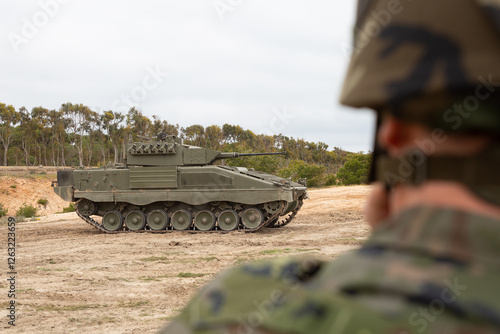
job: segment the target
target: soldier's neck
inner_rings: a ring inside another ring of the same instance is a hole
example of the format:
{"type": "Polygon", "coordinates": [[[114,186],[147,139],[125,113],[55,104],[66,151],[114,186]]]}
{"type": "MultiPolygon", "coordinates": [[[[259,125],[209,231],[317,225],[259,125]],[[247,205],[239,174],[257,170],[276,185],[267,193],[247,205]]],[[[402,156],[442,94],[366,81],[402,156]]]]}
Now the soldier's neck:
{"type": "Polygon", "coordinates": [[[426,205],[436,207],[454,208],[458,210],[466,211],[498,219],[500,220],[500,208],[481,199],[472,193],[464,186],[455,182],[429,181],[418,187],[403,185],[397,185],[391,192],[389,199],[389,211],[390,215],[394,215],[412,207],[426,205]]]}

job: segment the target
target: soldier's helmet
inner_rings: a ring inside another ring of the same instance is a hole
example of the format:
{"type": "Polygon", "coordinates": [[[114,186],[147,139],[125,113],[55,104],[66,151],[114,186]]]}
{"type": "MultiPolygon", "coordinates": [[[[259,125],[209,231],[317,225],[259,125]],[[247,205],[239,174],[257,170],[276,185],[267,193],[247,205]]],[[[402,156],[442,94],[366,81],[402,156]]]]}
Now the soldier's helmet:
{"type": "MultiPolygon", "coordinates": [[[[379,116],[388,113],[402,120],[424,124],[443,133],[490,133],[498,139],[500,135],[500,0],[359,0],[351,61],[346,77],[340,99],[343,104],[358,108],[367,107],[376,110],[379,116]]],[[[450,164],[450,160],[433,157],[414,159],[411,174],[400,176],[400,161],[390,158],[375,145],[372,171],[370,181],[381,180],[389,187],[398,182],[418,184],[430,178],[451,180],[463,183],[480,196],[500,206],[500,178],[494,170],[500,168],[500,141],[496,140],[481,156],[466,160],[457,160],[450,164]]]]}
{"type": "Polygon", "coordinates": [[[352,55],[341,96],[341,103],[355,107],[368,107],[381,112],[387,111],[399,118],[419,122],[448,131],[488,131],[500,133],[500,0],[359,0],[352,55]]]}

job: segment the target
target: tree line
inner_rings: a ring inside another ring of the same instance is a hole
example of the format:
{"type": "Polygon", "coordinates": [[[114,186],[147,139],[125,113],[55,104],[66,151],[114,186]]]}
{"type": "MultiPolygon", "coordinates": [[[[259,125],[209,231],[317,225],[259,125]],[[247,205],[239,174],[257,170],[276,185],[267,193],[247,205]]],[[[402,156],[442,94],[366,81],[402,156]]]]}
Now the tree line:
{"type": "Polygon", "coordinates": [[[338,147],[329,150],[328,144],[320,142],[310,142],[280,134],[276,135],[257,134],[238,125],[229,124],[204,126],[196,124],[184,128],[176,124],[171,124],[155,115],[150,118],[134,107],[125,113],[110,110],[98,112],[82,104],[64,103],[58,110],[41,107],[33,107],[30,111],[23,107],[17,108],[0,102],[0,164],[7,166],[32,166],[36,165],[55,166],[99,166],[121,162],[122,153],[122,143],[130,138],[138,142],[142,137],[153,138],[162,131],[181,138],[185,144],[209,148],[214,150],[226,152],[232,151],[252,153],[285,151],[287,156],[274,156],[244,157],[223,162],[227,164],[253,168],[292,179],[307,178],[310,186],[333,185],[338,183],[355,184],[366,182],[370,154],[348,152],[338,147]],[[355,162],[354,172],[346,174],[347,167],[353,168],[351,161],[355,162]]]}

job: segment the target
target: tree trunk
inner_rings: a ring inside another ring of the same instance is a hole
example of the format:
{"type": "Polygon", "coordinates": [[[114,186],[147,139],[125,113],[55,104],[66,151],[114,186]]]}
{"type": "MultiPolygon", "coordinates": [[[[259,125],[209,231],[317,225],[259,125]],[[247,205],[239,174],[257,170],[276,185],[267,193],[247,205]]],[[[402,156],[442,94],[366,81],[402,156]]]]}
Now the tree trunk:
{"type": "Polygon", "coordinates": [[[8,166],[7,156],[9,144],[8,143],[8,141],[6,145],[4,143],[4,158],[3,163],[4,161],[4,166],[8,166]]]}
{"type": "Polygon", "coordinates": [[[47,152],[46,147],[47,149],[47,145],[44,145],[44,165],[47,166],[48,166],[47,159],[47,154],[46,154],[47,152]]]}
{"type": "Polygon", "coordinates": [[[118,158],[119,154],[118,147],[115,145],[113,145],[114,153],[114,163],[117,164],[118,162],[118,158]]]}
{"type": "Polygon", "coordinates": [[[39,164],[42,164],[42,150],[40,146],[38,144],[37,146],[39,151],[38,154],[39,160],[39,164]]]}
{"type": "Polygon", "coordinates": [[[102,156],[103,160],[103,164],[106,165],[106,151],[104,147],[104,145],[101,149],[102,156]]]}
{"type": "Polygon", "coordinates": [[[29,166],[29,153],[27,147],[27,143],[24,141],[22,141],[21,144],[22,144],[22,148],[25,154],[25,162],[26,166],[29,166]]]}
{"type": "Polygon", "coordinates": [[[61,165],[59,166],[66,166],[65,162],[64,149],[64,142],[63,138],[60,138],[60,140],[58,140],[58,143],[61,150],[61,165]]]}
{"type": "Polygon", "coordinates": [[[53,166],[57,166],[56,161],[56,157],[55,150],[54,139],[52,142],[52,162],[53,166]]]}
{"type": "Polygon", "coordinates": [[[61,164],[64,168],[66,166],[65,155],[64,143],[63,141],[60,143],[61,147],[61,164]]]}
{"type": "Polygon", "coordinates": [[[79,146],[78,149],[79,162],[79,166],[83,166],[84,165],[83,160],[84,156],[83,158],[83,147],[81,146],[79,146]]]}

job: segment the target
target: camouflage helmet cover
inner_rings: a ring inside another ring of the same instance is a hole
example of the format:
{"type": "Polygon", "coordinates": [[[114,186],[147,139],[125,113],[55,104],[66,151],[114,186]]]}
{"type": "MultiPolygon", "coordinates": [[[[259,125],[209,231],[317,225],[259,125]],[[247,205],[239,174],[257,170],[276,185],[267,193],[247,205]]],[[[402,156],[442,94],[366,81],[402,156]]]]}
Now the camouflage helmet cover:
{"type": "Polygon", "coordinates": [[[496,110],[500,103],[500,0],[359,0],[357,20],[354,32],[353,52],[341,95],[341,103],[355,107],[367,107],[380,111],[388,111],[400,118],[420,122],[447,130],[475,130],[500,132],[500,112],[496,110]]]}

